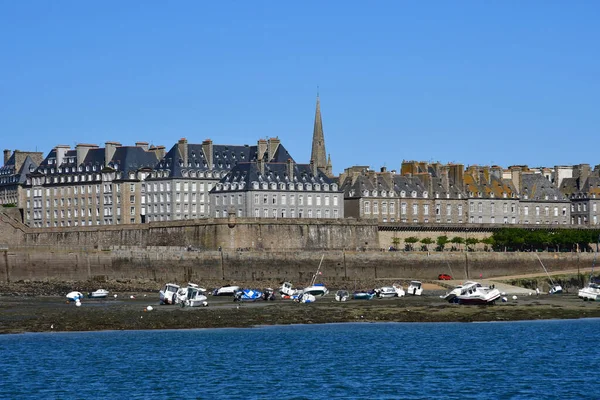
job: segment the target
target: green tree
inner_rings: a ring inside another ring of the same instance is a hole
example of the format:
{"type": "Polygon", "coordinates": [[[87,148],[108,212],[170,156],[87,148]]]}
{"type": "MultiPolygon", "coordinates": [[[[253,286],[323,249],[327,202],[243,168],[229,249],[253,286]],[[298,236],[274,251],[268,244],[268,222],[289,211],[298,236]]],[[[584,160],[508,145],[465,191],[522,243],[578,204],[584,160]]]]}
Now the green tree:
{"type": "Polygon", "coordinates": [[[454,236],[450,241],[452,244],[461,245],[465,242],[465,240],[464,238],[459,236],[454,236]]]}
{"type": "Polygon", "coordinates": [[[407,250],[412,250],[415,248],[412,246],[420,240],[416,237],[410,236],[412,237],[409,237],[404,240],[407,245],[407,250]]]}
{"type": "Polygon", "coordinates": [[[437,250],[439,251],[443,251],[445,247],[448,242],[449,241],[447,236],[443,235],[436,238],[437,250]]]}
{"type": "Polygon", "coordinates": [[[474,246],[478,243],[480,242],[479,239],[470,237],[465,240],[467,251],[474,251],[474,246]]]}
{"type": "Polygon", "coordinates": [[[433,244],[434,242],[431,238],[427,237],[420,240],[420,241],[424,246],[424,251],[429,251],[429,245],[433,244]]]}

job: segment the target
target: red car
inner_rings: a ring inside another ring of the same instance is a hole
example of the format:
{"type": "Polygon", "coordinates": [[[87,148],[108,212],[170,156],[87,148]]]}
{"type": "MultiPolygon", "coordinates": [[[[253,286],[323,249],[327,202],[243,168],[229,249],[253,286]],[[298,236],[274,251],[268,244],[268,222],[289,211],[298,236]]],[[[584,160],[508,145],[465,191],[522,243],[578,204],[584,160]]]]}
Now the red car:
{"type": "Polygon", "coordinates": [[[445,274],[441,274],[439,275],[438,276],[438,280],[452,280],[452,277],[449,275],[445,274]]]}

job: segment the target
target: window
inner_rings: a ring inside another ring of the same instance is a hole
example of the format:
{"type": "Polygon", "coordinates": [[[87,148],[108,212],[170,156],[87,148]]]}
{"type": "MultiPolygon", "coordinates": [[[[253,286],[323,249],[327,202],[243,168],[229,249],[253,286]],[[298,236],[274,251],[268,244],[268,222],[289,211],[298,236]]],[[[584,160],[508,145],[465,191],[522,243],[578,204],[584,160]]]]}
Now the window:
{"type": "Polygon", "coordinates": [[[370,203],[369,201],[365,201],[364,204],[364,214],[369,214],[371,213],[370,208],[370,203]]]}
{"type": "Polygon", "coordinates": [[[391,214],[395,214],[395,204],[394,202],[390,202],[389,205],[389,213],[391,214]]]}
{"type": "Polygon", "coordinates": [[[481,202],[479,202],[478,205],[478,212],[481,213],[483,212],[483,206],[481,202]]]}
{"type": "Polygon", "coordinates": [[[423,207],[424,216],[425,215],[429,215],[429,206],[430,205],[426,204],[423,207]]]}
{"type": "Polygon", "coordinates": [[[528,206],[524,206],[523,210],[523,214],[526,216],[530,214],[529,213],[528,206]]]}
{"type": "Polygon", "coordinates": [[[374,201],[373,204],[373,214],[379,214],[378,205],[379,205],[377,201],[374,201]]]}
{"type": "Polygon", "coordinates": [[[417,204],[413,204],[412,207],[412,211],[413,215],[418,215],[418,206],[417,204]]]}
{"type": "Polygon", "coordinates": [[[407,212],[407,203],[403,202],[402,204],[401,202],[401,214],[406,214],[407,212]]]}
{"type": "Polygon", "coordinates": [[[458,205],[458,216],[462,216],[463,214],[463,207],[462,205],[458,205]]]}
{"type": "Polygon", "coordinates": [[[440,204],[436,204],[435,207],[435,213],[436,215],[440,215],[441,213],[441,206],[440,204]]]}
{"type": "Polygon", "coordinates": [[[254,194],[254,204],[259,204],[259,194],[254,194]]]}
{"type": "Polygon", "coordinates": [[[474,212],[475,211],[475,207],[474,202],[470,202],[469,206],[469,210],[470,212],[474,212]]]}
{"type": "Polygon", "coordinates": [[[541,207],[537,206],[535,208],[535,215],[538,216],[540,215],[540,208],[541,207]]]}
{"type": "Polygon", "coordinates": [[[452,213],[452,209],[451,205],[447,205],[446,208],[446,212],[447,216],[450,216],[452,213]]]}

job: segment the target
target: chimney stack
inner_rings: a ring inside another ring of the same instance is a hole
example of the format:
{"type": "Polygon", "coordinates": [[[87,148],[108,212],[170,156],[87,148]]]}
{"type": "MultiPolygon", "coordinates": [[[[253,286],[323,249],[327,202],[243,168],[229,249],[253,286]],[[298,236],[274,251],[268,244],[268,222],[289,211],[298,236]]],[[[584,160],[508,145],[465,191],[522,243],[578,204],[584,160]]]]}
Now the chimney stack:
{"type": "Polygon", "coordinates": [[[94,148],[98,148],[98,146],[94,144],[77,144],[76,147],[76,161],[77,165],[81,165],[84,161],[86,157],[89,150],[89,149],[94,148]]]}
{"type": "Polygon", "coordinates": [[[213,143],[211,139],[207,139],[202,142],[202,150],[204,154],[205,159],[207,163],[207,168],[212,171],[213,161],[213,143]]]}
{"type": "Polygon", "coordinates": [[[178,150],[184,167],[187,168],[188,164],[188,150],[187,139],[185,138],[181,138],[178,142],[178,150]]]}
{"type": "Polygon", "coordinates": [[[4,152],[4,164],[5,166],[10,158],[11,154],[11,150],[7,149],[5,149],[4,152]]]}
{"type": "Polygon", "coordinates": [[[277,138],[270,138],[268,141],[268,155],[267,157],[270,162],[274,157],[278,147],[280,144],[280,140],[277,138]]]}
{"type": "Polygon", "coordinates": [[[260,157],[257,161],[257,168],[260,174],[263,175],[264,175],[265,171],[265,164],[263,159],[261,158],[260,157]]]}
{"type": "Polygon", "coordinates": [[[154,152],[158,160],[162,160],[166,154],[164,146],[154,146],[152,147],[148,150],[154,152]]]}
{"type": "Polygon", "coordinates": [[[288,158],[286,168],[287,166],[287,172],[289,179],[290,182],[293,182],[294,178],[294,163],[292,159],[289,159],[288,158]]]}
{"type": "Polygon", "coordinates": [[[68,145],[59,145],[55,147],[56,153],[56,165],[59,166],[63,163],[66,152],[70,150],[70,146],[68,145]]]}
{"type": "Polygon", "coordinates": [[[108,164],[112,159],[117,148],[117,147],[121,146],[121,143],[117,142],[106,142],[105,145],[105,162],[104,160],[105,165],[109,165],[108,164]]]}
{"type": "Polygon", "coordinates": [[[258,140],[257,151],[257,159],[263,159],[264,156],[267,149],[268,144],[266,140],[264,139],[260,139],[258,140]]]}
{"type": "Polygon", "coordinates": [[[149,149],[149,144],[146,142],[137,142],[134,144],[138,147],[141,147],[144,151],[148,151],[149,149]]]}

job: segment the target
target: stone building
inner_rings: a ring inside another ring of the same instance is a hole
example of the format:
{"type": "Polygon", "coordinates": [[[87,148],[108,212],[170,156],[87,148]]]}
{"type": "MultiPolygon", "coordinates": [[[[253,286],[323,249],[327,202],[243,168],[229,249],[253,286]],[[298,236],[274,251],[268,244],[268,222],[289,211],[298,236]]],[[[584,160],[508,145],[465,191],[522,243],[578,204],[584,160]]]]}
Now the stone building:
{"type": "Polygon", "coordinates": [[[343,218],[344,214],[343,194],[334,181],[328,177],[323,169],[319,169],[315,163],[307,164],[297,164],[278,140],[270,139],[266,147],[259,146],[254,160],[249,162],[240,162],[222,179],[217,183],[210,193],[211,208],[215,218],[224,218],[229,216],[261,218],[343,218]]]}
{"type": "Polygon", "coordinates": [[[569,178],[566,178],[561,181],[560,190],[570,201],[570,223],[573,225],[600,225],[600,165],[597,165],[592,172],[589,164],[581,164],[573,167],[573,172],[569,178]]]}
{"type": "Polygon", "coordinates": [[[17,208],[22,212],[26,207],[26,198],[23,186],[26,182],[26,175],[36,169],[39,164],[43,161],[43,152],[32,152],[15,150],[12,154],[10,150],[4,150],[4,164],[0,169],[0,205],[7,206],[13,206],[17,208]]]}
{"type": "Polygon", "coordinates": [[[480,224],[515,224],[519,223],[519,199],[517,191],[512,181],[508,179],[503,179],[503,172],[501,167],[495,166],[489,167],[469,166],[465,173],[464,179],[468,200],[468,222],[480,224]]]}
{"type": "Polygon", "coordinates": [[[144,142],[136,143],[136,146],[123,146],[117,142],[106,142],[103,149],[94,144],[78,144],[74,150],[66,145],[56,146],[33,172],[28,174],[24,187],[26,192],[27,201],[24,216],[24,222],[31,227],[52,227],[127,224],[143,222],[145,205],[145,181],[158,161],[156,148],[148,149],[148,144],[144,142]]]}

